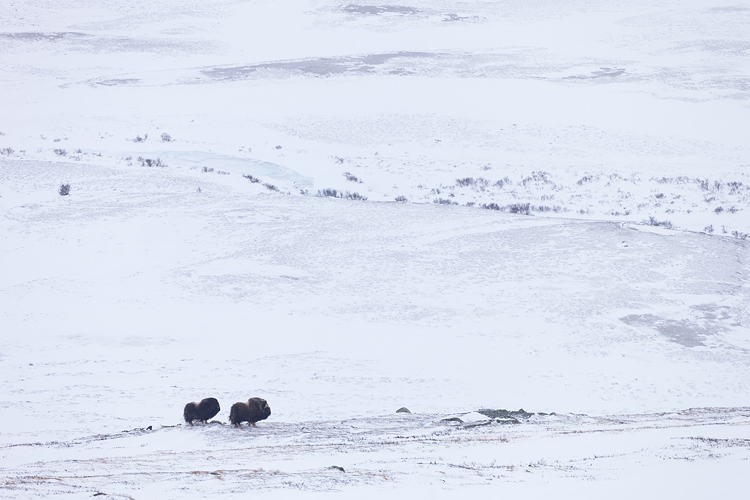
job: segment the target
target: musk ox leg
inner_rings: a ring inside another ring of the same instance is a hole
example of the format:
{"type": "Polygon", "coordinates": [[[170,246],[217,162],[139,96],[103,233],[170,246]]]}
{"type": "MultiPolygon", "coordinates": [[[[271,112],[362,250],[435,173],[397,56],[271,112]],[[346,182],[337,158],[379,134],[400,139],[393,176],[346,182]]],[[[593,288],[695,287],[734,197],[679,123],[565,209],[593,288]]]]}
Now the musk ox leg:
{"type": "Polygon", "coordinates": [[[254,422],[251,423],[252,427],[257,427],[256,423],[254,422]]]}

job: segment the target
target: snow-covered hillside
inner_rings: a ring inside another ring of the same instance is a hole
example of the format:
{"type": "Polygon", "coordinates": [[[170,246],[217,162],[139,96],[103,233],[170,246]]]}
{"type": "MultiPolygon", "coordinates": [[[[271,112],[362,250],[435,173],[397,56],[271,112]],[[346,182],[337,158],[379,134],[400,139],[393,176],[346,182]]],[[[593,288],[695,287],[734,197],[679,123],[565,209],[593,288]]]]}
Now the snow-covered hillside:
{"type": "Polygon", "coordinates": [[[740,496],[749,484],[743,471],[750,456],[750,141],[749,69],[750,4],[705,2],[324,2],[127,2],[6,2],[0,12],[0,400],[0,496],[13,498],[117,496],[128,498],[200,498],[221,495],[307,498],[313,491],[333,496],[551,495],[563,497],[740,496]],[[267,398],[273,415],[252,428],[181,425],[184,403],[215,396],[223,408],[215,419],[226,424],[231,404],[255,396],[267,398]],[[535,414],[512,423],[475,411],[520,408],[535,414]]]}

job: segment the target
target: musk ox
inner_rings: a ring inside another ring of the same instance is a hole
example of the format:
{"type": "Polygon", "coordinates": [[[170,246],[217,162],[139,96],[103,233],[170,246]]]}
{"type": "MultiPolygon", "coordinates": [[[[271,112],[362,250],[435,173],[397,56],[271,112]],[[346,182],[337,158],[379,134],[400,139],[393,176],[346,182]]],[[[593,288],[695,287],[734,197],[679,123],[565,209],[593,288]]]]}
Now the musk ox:
{"type": "Polygon", "coordinates": [[[231,407],[230,416],[230,422],[237,427],[241,427],[241,423],[246,421],[254,427],[257,427],[255,422],[266,419],[271,415],[271,410],[266,400],[261,398],[250,398],[247,403],[241,402],[236,403],[231,407]]]}
{"type": "Polygon", "coordinates": [[[204,424],[210,419],[219,413],[220,409],[219,402],[214,398],[207,398],[197,403],[193,402],[189,403],[185,406],[183,415],[186,422],[193,426],[193,420],[199,420],[204,424]]]}

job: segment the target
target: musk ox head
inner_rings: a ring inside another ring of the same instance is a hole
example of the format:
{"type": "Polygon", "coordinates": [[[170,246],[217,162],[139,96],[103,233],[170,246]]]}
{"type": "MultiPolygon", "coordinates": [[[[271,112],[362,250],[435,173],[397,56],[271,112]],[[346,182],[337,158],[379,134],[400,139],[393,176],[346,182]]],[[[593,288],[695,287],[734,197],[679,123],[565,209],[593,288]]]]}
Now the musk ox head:
{"type": "Polygon", "coordinates": [[[233,405],[230,412],[230,422],[235,426],[240,427],[242,422],[246,421],[251,425],[256,427],[255,422],[266,419],[270,416],[271,410],[266,400],[261,398],[250,398],[247,403],[239,402],[233,405]]]}
{"type": "Polygon", "coordinates": [[[197,403],[193,402],[189,403],[185,406],[183,415],[186,422],[191,424],[195,420],[199,420],[205,424],[210,419],[220,412],[220,407],[219,402],[214,398],[207,398],[197,403]]]}

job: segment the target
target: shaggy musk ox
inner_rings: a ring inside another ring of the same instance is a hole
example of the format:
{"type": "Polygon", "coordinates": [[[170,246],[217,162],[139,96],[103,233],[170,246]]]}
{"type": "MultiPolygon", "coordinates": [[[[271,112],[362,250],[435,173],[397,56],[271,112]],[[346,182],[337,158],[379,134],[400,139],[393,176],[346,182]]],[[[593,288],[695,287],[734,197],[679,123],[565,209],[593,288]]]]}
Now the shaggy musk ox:
{"type": "Polygon", "coordinates": [[[219,413],[220,409],[219,402],[214,398],[207,398],[197,403],[193,402],[189,403],[185,406],[183,415],[186,422],[192,425],[193,420],[199,420],[205,424],[210,419],[219,413]]]}
{"type": "Polygon", "coordinates": [[[255,422],[266,419],[271,415],[271,410],[266,400],[259,398],[250,398],[247,403],[240,402],[236,403],[231,407],[230,416],[230,422],[237,427],[241,427],[242,422],[247,421],[252,426],[257,427],[255,422]]]}

